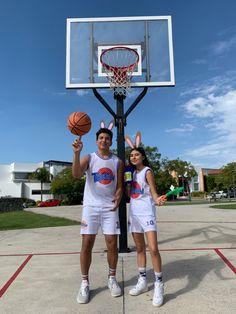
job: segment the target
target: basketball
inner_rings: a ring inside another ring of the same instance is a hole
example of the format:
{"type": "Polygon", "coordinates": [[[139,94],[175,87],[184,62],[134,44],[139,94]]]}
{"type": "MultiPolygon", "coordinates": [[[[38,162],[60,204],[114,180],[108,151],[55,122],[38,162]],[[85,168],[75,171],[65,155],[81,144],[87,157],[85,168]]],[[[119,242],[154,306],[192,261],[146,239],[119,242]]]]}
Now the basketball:
{"type": "Polygon", "coordinates": [[[69,117],[67,121],[67,125],[72,134],[81,136],[86,134],[87,133],[88,133],[91,128],[91,120],[89,116],[86,113],[82,112],[73,112],[69,117]]]}

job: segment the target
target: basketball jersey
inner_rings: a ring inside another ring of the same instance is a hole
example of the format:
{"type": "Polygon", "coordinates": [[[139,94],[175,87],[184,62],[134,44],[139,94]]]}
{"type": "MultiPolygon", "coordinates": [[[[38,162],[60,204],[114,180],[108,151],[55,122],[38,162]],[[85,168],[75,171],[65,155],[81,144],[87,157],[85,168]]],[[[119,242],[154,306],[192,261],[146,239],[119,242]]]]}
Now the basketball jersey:
{"type": "Polygon", "coordinates": [[[145,167],[139,172],[138,173],[135,169],[133,176],[133,180],[131,188],[130,203],[130,215],[155,215],[156,210],[154,201],[153,201],[150,190],[150,187],[147,182],[146,177],[146,171],[151,170],[149,167],[145,167]]]}
{"type": "Polygon", "coordinates": [[[111,154],[111,156],[107,158],[101,158],[97,153],[93,153],[89,155],[89,165],[86,171],[86,180],[84,193],[83,206],[91,206],[108,207],[110,208],[114,206],[114,199],[116,191],[117,185],[117,173],[119,161],[118,157],[111,154]]]}

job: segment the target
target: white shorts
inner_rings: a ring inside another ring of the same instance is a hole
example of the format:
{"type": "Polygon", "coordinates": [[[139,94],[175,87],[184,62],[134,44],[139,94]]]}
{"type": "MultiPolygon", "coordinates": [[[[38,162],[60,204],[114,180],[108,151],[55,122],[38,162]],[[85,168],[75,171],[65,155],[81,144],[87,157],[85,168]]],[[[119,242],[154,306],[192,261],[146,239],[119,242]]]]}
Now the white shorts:
{"type": "Polygon", "coordinates": [[[129,232],[132,233],[132,232],[137,233],[144,233],[150,231],[157,231],[157,226],[156,217],[153,215],[146,215],[135,216],[131,215],[130,214],[128,223],[129,227],[129,232]]]}
{"type": "Polygon", "coordinates": [[[81,230],[80,234],[97,234],[100,226],[103,234],[109,235],[113,235],[120,234],[120,227],[118,214],[118,210],[114,211],[110,211],[109,208],[100,208],[89,206],[84,206],[82,211],[81,230]]]}

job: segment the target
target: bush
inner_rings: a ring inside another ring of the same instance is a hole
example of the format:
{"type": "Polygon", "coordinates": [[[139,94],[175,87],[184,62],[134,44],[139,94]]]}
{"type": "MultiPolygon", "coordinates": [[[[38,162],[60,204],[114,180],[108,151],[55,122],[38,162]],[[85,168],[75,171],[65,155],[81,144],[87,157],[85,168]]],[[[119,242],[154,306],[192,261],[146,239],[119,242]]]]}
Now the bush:
{"type": "Polygon", "coordinates": [[[204,198],[205,194],[205,192],[198,191],[200,192],[192,192],[191,195],[193,197],[197,197],[204,198]]]}
{"type": "Polygon", "coordinates": [[[63,200],[61,204],[62,205],[81,205],[82,203],[83,198],[83,194],[81,193],[70,193],[72,194],[68,194],[63,200]]]}
{"type": "Polygon", "coordinates": [[[24,200],[23,198],[23,206],[24,208],[35,207],[36,205],[36,201],[34,200],[25,198],[24,200]]]}

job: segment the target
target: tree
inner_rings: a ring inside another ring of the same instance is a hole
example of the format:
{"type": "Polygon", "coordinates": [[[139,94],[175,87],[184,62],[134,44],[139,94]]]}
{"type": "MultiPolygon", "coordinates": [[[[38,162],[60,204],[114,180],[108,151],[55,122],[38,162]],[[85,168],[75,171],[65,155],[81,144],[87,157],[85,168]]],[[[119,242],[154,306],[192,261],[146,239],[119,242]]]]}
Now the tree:
{"type": "Polygon", "coordinates": [[[191,195],[190,190],[189,183],[192,178],[197,175],[197,173],[193,165],[192,165],[186,161],[180,160],[178,157],[177,159],[168,161],[167,166],[167,167],[169,170],[170,171],[175,171],[178,178],[181,178],[182,184],[182,186],[186,187],[189,196],[189,200],[191,200],[191,195]]]}
{"type": "Polygon", "coordinates": [[[67,167],[55,176],[52,182],[51,187],[51,192],[56,195],[65,195],[69,204],[80,204],[82,200],[85,182],[85,178],[84,177],[78,180],[72,176],[72,171],[71,167],[67,167]]]}
{"type": "Polygon", "coordinates": [[[155,178],[155,182],[156,184],[157,190],[160,195],[165,194],[170,190],[170,187],[171,185],[176,186],[176,182],[175,178],[171,175],[168,166],[168,162],[169,162],[167,158],[163,158],[165,159],[162,159],[160,165],[160,169],[157,174],[155,178]]]}
{"type": "Polygon", "coordinates": [[[205,188],[206,192],[210,192],[214,190],[215,190],[216,186],[217,186],[216,181],[216,176],[210,175],[209,175],[205,177],[205,186],[206,184],[205,188]]]}
{"type": "Polygon", "coordinates": [[[50,182],[50,172],[44,167],[40,168],[37,168],[35,172],[34,172],[30,175],[30,179],[34,179],[40,181],[41,198],[41,202],[43,199],[43,183],[50,182]]]}
{"type": "Polygon", "coordinates": [[[217,175],[215,180],[217,185],[222,187],[222,189],[226,189],[229,191],[230,189],[234,189],[235,191],[236,183],[236,162],[231,162],[221,168],[222,170],[222,172],[221,173],[217,175]]]}

